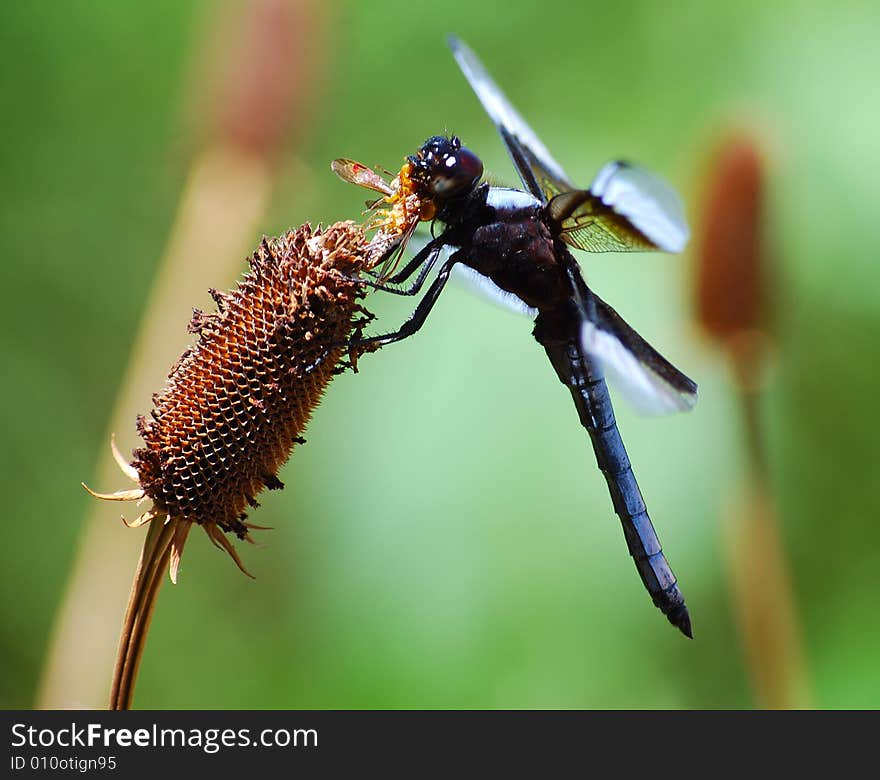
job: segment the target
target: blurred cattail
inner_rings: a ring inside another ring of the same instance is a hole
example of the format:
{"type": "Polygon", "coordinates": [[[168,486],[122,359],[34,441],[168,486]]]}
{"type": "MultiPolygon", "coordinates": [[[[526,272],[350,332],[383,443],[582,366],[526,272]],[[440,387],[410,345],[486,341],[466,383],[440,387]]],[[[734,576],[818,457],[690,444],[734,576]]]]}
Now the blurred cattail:
{"type": "Polygon", "coordinates": [[[721,352],[731,367],[742,414],[748,471],[742,493],[724,512],[730,581],[752,680],[760,705],[772,708],[796,708],[808,706],[809,696],[795,604],[789,581],[784,549],[769,485],[760,412],[760,391],[764,384],[770,346],[774,296],[771,287],[772,276],[765,227],[765,165],[760,149],[749,135],[732,136],[720,144],[709,166],[695,270],[695,305],[697,322],[711,344],[721,352]]]}
{"type": "Polygon", "coordinates": [[[129,707],[146,631],[166,564],[175,582],[186,538],[193,524],[201,526],[215,545],[225,550],[246,574],[243,563],[226,533],[251,542],[250,531],[246,508],[258,506],[256,498],[263,488],[282,488],[277,472],[298,442],[329,381],[356,358],[346,345],[373,316],[359,303],[365,289],[355,278],[370,267],[370,252],[361,227],[345,221],[320,232],[304,226],[277,239],[265,240],[250,260],[250,270],[231,293],[211,292],[219,309],[210,314],[195,310],[189,331],[198,334],[197,344],[185,351],[170,372],[166,388],[154,397],[154,408],[149,417],[139,417],[138,430],[144,441],[129,464],[113,449],[122,471],[138,484],[138,488],[95,496],[118,501],[150,499],[152,506],[128,525],[151,525],[133,585],[121,639],[111,698],[112,709],[129,707]]]}
{"type": "Polygon", "coordinates": [[[760,381],[763,358],[768,345],[772,303],[770,289],[769,266],[764,231],[764,164],[760,150],[748,136],[733,136],[720,144],[709,167],[709,176],[703,202],[696,271],[696,315],[702,330],[717,347],[728,353],[736,372],[737,381],[748,385],[760,381]]]}
{"type": "Polygon", "coordinates": [[[697,301],[698,319],[707,333],[722,342],[744,331],[764,327],[766,318],[765,251],[763,244],[763,164],[760,153],[750,138],[740,136],[731,138],[721,144],[709,166],[710,173],[703,200],[702,231],[697,258],[697,301]]]}
{"type": "Polygon", "coordinates": [[[319,61],[323,58],[320,31],[327,9],[318,0],[243,0],[233,12],[223,16],[217,30],[203,46],[203,72],[192,84],[187,102],[201,133],[260,157],[274,156],[307,125],[312,102],[320,92],[323,74],[319,61]],[[225,49],[222,60],[216,60],[218,47],[225,49]]]}

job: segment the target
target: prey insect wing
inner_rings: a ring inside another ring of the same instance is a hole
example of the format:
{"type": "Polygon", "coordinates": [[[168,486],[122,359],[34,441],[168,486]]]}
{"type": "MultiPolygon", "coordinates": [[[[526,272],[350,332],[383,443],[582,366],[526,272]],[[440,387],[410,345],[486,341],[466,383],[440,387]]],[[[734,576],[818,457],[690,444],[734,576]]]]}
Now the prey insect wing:
{"type": "Polygon", "coordinates": [[[386,196],[393,195],[393,187],[379,174],[374,170],[356,161],[344,158],[339,158],[332,161],[331,166],[332,171],[342,180],[355,185],[381,193],[386,196]]]}

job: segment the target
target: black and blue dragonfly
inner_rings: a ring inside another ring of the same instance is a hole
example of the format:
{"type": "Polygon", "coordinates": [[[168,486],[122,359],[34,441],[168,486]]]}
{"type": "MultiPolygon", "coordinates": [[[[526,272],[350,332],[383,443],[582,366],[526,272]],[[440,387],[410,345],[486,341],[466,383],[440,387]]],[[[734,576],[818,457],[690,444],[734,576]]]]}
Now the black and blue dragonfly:
{"type": "MultiPolygon", "coordinates": [[[[570,390],[581,422],[587,430],[637,570],[655,605],[688,637],[692,636],[691,622],[683,596],[658,540],[620,435],[605,380],[606,376],[647,412],[660,413],[688,410],[696,403],[697,385],[666,360],[586,285],[570,247],[590,252],[681,251],[690,237],[679,198],[669,185],[640,167],[618,160],[604,165],[588,189],[578,189],[505,96],[473,52],[457,38],[448,39],[456,61],[502,137],[525,189],[500,188],[482,182],[483,163],[455,137],[430,137],[389,185],[359,163],[338,159],[332,168],[344,179],[383,193],[392,207],[384,213],[405,242],[419,220],[444,227],[400,272],[371,280],[370,286],[402,295],[417,295],[440,258],[445,258],[412,315],[396,332],[360,339],[351,346],[369,351],[413,335],[422,326],[455,267],[507,302],[513,301],[534,318],[534,338],[543,346],[561,382],[570,390]],[[410,287],[400,287],[415,275],[410,287]]],[[[389,250],[399,256],[399,243],[389,250]]]]}

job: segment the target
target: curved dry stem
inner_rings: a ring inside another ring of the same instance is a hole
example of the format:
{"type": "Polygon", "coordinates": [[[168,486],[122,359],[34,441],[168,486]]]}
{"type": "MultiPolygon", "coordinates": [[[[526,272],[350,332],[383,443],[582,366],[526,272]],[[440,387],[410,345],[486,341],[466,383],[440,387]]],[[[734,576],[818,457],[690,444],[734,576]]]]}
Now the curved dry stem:
{"type": "Polygon", "coordinates": [[[109,707],[113,710],[125,710],[131,707],[138,672],[153,611],[170,557],[177,524],[174,520],[168,521],[159,516],[150,525],[132,585],[119,643],[111,690],[109,707]]]}

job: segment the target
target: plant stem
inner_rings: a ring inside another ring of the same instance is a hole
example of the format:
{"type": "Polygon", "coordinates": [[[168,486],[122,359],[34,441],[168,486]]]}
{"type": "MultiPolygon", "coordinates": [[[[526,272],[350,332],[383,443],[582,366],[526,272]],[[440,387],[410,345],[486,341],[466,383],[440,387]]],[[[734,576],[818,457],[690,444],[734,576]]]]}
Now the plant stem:
{"type": "Polygon", "coordinates": [[[175,523],[160,517],[151,521],[137,570],[134,577],[119,642],[111,689],[109,708],[113,710],[123,710],[130,709],[140,665],[153,612],[170,558],[175,523]]]}

